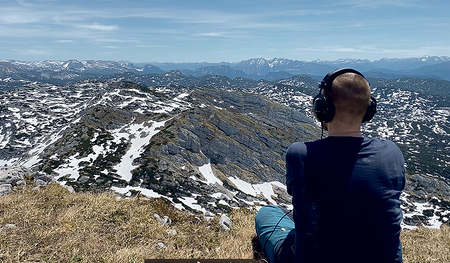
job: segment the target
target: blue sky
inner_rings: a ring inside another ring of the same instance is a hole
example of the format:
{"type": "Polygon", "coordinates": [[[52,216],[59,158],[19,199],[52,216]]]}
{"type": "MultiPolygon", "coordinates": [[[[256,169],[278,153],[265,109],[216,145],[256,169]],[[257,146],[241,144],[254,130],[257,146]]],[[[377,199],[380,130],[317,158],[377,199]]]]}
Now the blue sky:
{"type": "Polygon", "coordinates": [[[419,57],[426,55],[450,56],[450,0],[366,0],[352,1],[326,0],[322,1],[298,0],[247,0],[243,1],[209,0],[149,0],[79,0],[75,1],[59,0],[0,0],[0,59],[10,59],[26,61],[53,60],[104,60],[142,62],[236,62],[252,58],[283,58],[306,61],[343,59],[347,58],[377,60],[385,57],[392,58],[419,57]]]}

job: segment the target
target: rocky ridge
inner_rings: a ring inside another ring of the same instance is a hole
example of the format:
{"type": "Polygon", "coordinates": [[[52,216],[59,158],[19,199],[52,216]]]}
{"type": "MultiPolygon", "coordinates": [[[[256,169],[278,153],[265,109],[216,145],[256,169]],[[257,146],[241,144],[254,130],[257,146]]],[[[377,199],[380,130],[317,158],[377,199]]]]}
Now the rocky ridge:
{"type": "Polygon", "coordinates": [[[168,197],[173,202],[192,210],[192,203],[199,203],[197,210],[218,212],[236,207],[259,203],[266,204],[273,200],[270,192],[282,203],[290,205],[283,188],[284,166],[283,154],[290,142],[296,139],[310,140],[317,138],[318,130],[313,121],[302,114],[283,105],[272,102],[257,94],[231,92],[208,88],[150,88],[127,82],[85,82],[77,85],[70,85],[60,89],[54,86],[37,86],[11,91],[11,97],[17,100],[5,102],[11,115],[2,115],[2,121],[8,129],[2,130],[3,138],[2,158],[7,157],[7,165],[20,164],[53,176],[56,180],[77,190],[112,189],[124,194],[134,194],[143,189],[150,190],[152,195],[168,197]],[[53,95],[50,107],[49,93],[53,95]]]}
{"type": "MultiPolygon", "coordinates": [[[[234,207],[273,203],[290,206],[290,201],[284,186],[284,151],[290,143],[297,140],[312,140],[320,137],[320,129],[307,115],[311,96],[315,91],[315,81],[308,77],[297,77],[283,80],[273,86],[263,81],[239,90],[238,82],[249,83],[244,79],[233,80],[216,76],[195,80],[207,82],[212,88],[179,85],[177,79],[184,81],[191,78],[178,74],[147,75],[157,84],[160,78],[167,82],[162,86],[151,86],[125,81],[87,81],[64,86],[34,85],[1,93],[0,165],[20,165],[31,168],[30,172],[35,178],[44,173],[60,183],[78,190],[110,189],[126,196],[137,194],[165,198],[178,207],[194,212],[208,212],[221,213],[234,207]]],[[[365,126],[365,133],[392,139],[402,146],[410,168],[415,162],[417,154],[413,147],[421,147],[407,144],[413,136],[412,131],[420,132],[419,128],[400,133],[398,129],[409,128],[392,122],[392,136],[386,120],[401,116],[408,118],[414,110],[418,127],[442,127],[443,151],[434,155],[442,159],[440,170],[448,169],[448,159],[445,155],[448,126],[448,115],[440,104],[435,106],[433,98],[422,99],[425,95],[393,88],[383,89],[376,87],[374,92],[381,103],[377,120],[365,126]],[[428,112],[440,114],[430,119],[428,112]],[[411,97],[418,104],[408,104],[411,97]],[[405,105],[404,109],[395,105],[405,105]]],[[[407,224],[437,225],[449,221],[448,184],[444,173],[413,173],[409,175],[407,191],[402,200],[407,224]]],[[[423,147],[429,146],[430,140],[419,140],[426,143],[423,147]]]]}

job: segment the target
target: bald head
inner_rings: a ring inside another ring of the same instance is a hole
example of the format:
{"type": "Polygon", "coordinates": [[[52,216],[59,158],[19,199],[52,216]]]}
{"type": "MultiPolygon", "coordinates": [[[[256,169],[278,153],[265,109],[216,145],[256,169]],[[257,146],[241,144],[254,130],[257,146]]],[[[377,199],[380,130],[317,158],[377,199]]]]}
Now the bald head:
{"type": "Polygon", "coordinates": [[[325,91],[325,95],[331,99],[335,106],[335,115],[333,119],[345,123],[352,124],[361,123],[370,103],[370,86],[363,76],[353,73],[346,73],[336,77],[332,83],[332,88],[325,91]]]}

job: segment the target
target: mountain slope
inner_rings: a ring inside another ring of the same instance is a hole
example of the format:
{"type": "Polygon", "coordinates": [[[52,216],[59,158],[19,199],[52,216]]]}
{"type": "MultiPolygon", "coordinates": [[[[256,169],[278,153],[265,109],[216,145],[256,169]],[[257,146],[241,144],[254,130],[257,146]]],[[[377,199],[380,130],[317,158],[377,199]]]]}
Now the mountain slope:
{"type": "MultiPolygon", "coordinates": [[[[318,81],[303,75],[273,82],[215,76],[194,77],[175,72],[141,75],[124,72],[104,81],[87,81],[61,86],[36,84],[0,93],[0,165],[22,165],[33,168],[34,173],[49,173],[62,184],[69,185],[78,190],[110,189],[127,196],[139,193],[151,197],[162,197],[177,207],[186,209],[194,213],[221,212],[237,207],[271,203],[290,206],[290,199],[286,194],[284,183],[284,152],[289,144],[298,140],[309,141],[320,137],[320,128],[311,118],[310,105],[312,96],[317,92],[318,81]]],[[[379,103],[378,112],[374,120],[362,127],[365,135],[391,139],[401,147],[407,162],[408,178],[407,193],[402,197],[406,223],[410,225],[422,224],[435,226],[447,222],[450,208],[449,179],[450,158],[448,145],[449,124],[448,99],[444,96],[428,95],[395,87],[388,87],[381,81],[372,83],[373,92],[379,103]]]]}
{"type": "Polygon", "coordinates": [[[1,152],[7,164],[21,164],[52,175],[63,184],[69,185],[77,190],[112,189],[125,194],[142,191],[152,196],[164,196],[173,202],[190,210],[215,211],[259,203],[275,203],[274,198],[288,206],[290,202],[283,189],[284,167],[283,155],[289,143],[297,139],[310,140],[318,137],[318,129],[310,119],[291,108],[269,101],[261,95],[231,92],[219,89],[174,87],[150,88],[127,82],[85,82],[64,87],[36,86],[25,89],[9,91],[10,97],[3,96],[5,108],[11,115],[2,115],[4,125],[1,152]]]}

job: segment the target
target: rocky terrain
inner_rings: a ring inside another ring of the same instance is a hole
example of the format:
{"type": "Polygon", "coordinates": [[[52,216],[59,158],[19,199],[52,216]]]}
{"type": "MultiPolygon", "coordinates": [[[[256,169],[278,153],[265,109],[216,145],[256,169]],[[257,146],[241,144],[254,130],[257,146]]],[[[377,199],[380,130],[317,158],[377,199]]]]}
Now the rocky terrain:
{"type": "MultiPolygon", "coordinates": [[[[105,80],[88,80],[61,86],[50,84],[32,84],[0,93],[0,163],[3,167],[0,176],[3,189],[10,189],[28,180],[46,183],[54,180],[77,191],[114,191],[124,196],[141,194],[150,197],[163,197],[177,207],[196,213],[222,213],[236,207],[270,204],[290,206],[290,199],[285,190],[284,181],[284,153],[289,144],[297,140],[310,141],[321,137],[321,129],[311,117],[309,107],[312,96],[317,92],[318,81],[304,74],[274,82],[215,76],[194,77],[175,72],[161,74],[146,74],[122,73],[105,80]],[[21,169],[19,179],[13,182],[9,179],[12,169],[21,169]]],[[[407,159],[408,179],[407,190],[402,197],[405,216],[405,227],[412,227],[420,224],[435,227],[449,222],[450,213],[449,168],[450,161],[448,140],[450,131],[448,97],[379,84],[380,80],[369,79],[379,106],[376,118],[363,127],[364,135],[391,139],[399,145],[407,159]]]]}

